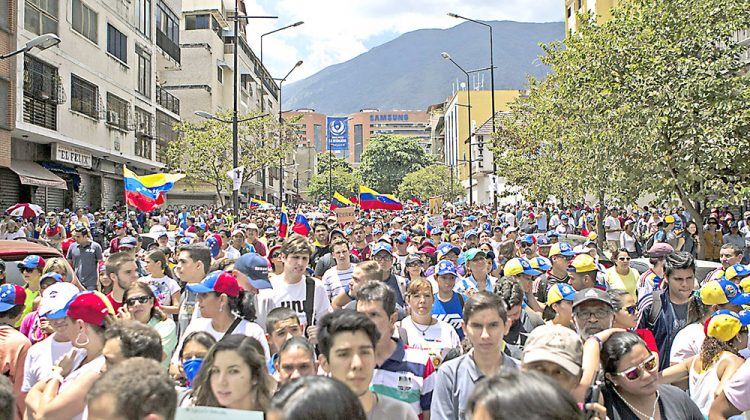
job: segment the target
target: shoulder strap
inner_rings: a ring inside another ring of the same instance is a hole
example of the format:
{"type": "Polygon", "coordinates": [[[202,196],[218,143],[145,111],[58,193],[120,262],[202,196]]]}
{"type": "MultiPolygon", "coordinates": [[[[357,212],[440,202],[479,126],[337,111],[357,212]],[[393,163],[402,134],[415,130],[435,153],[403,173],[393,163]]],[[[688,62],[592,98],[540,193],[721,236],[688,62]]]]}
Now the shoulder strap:
{"type": "Polygon", "coordinates": [[[661,289],[662,290],[657,290],[652,293],[652,305],[650,310],[649,317],[648,321],[650,326],[654,326],[659,317],[661,313],[662,309],[662,300],[661,298],[665,290],[661,289]]]}
{"type": "Polygon", "coordinates": [[[222,337],[222,339],[232,335],[233,332],[242,320],[242,318],[240,317],[236,317],[230,326],[227,330],[222,337]]]}
{"type": "Polygon", "coordinates": [[[462,313],[463,313],[464,306],[464,302],[465,303],[462,295],[456,292],[454,292],[456,295],[458,299],[459,303],[462,313]]]}
{"type": "Polygon", "coordinates": [[[313,325],[313,311],[314,307],[315,287],[315,280],[309,276],[305,276],[306,291],[305,292],[305,300],[303,306],[303,310],[306,316],[307,326],[313,325]]]}

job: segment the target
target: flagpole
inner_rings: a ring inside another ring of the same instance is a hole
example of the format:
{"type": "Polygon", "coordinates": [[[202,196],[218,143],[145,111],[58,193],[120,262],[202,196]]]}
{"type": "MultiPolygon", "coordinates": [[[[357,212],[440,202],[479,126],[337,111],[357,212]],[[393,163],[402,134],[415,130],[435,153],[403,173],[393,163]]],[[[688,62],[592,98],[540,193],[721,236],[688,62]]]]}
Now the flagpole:
{"type": "MultiPolygon", "coordinates": [[[[127,192],[124,187],[124,193],[123,199],[124,197],[125,211],[125,219],[124,223],[126,224],[127,223],[129,210],[127,202],[127,192]]],[[[123,164],[123,185],[125,182],[125,171],[127,168],[125,164],[123,164]]]]}

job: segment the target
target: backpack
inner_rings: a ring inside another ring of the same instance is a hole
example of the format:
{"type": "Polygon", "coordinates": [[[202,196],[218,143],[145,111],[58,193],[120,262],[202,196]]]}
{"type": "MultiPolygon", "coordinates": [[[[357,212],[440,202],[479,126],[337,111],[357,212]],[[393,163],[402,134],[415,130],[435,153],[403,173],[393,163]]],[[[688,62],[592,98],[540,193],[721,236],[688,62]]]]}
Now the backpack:
{"type": "Polygon", "coordinates": [[[650,236],[647,241],[644,247],[646,251],[650,250],[653,245],[654,245],[656,237],[660,232],[665,233],[663,229],[659,229],[659,230],[650,236]]]}
{"type": "Polygon", "coordinates": [[[662,311],[662,301],[661,296],[665,293],[666,289],[655,290],[652,294],[652,305],[649,314],[648,321],[649,326],[654,326],[662,311]]]}
{"type": "Polygon", "coordinates": [[[303,310],[305,314],[306,318],[307,326],[313,325],[313,312],[314,308],[315,286],[315,280],[311,276],[307,275],[305,276],[306,294],[305,301],[303,305],[303,310]]]}

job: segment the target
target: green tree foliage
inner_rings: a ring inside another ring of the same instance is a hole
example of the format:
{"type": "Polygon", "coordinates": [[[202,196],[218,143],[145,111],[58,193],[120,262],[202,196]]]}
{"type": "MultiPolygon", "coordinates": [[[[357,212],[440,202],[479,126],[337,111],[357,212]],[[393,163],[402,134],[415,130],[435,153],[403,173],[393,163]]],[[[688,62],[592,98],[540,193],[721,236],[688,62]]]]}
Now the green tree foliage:
{"type": "Polygon", "coordinates": [[[590,23],[590,16],[582,16],[584,23],[579,31],[558,42],[545,46],[542,61],[553,70],[545,80],[531,80],[530,93],[514,102],[510,115],[500,119],[494,143],[499,175],[524,188],[531,199],[543,199],[550,195],[579,201],[586,193],[628,203],[649,192],[662,200],[677,198],[696,220],[702,221],[696,205],[721,199],[738,202],[750,196],[750,79],[743,72],[740,54],[746,49],[734,42],[733,33],[750,26],[750,11],[745,0],[707,0],[699,2],[684,0],[631,0],[621,3],[610,22],[600,25],[590,23]]]}
{"type": "Polygon", "coordinates": [[[344,159],[337,157],[331,152],[325,152],[318,154],[317,163],[317,174],[328,174],[329,168],[332,164],[334,170],[340,168],[350,173],[354,173],[354,168],[344,159]]]}
{"type": "Polygon", "coordinates": [[[451,185],[450,168],[445,165],[431,165],[410,173],[406,175],[398,187],[397,191],[397,195],[404,202],[413,196],[417,197],[424,201],[432,197],[441,196],[446,200],[453,201],[463,193],[463,189],[460,185],[457,174],[454,172],[453,189],[451,192],[451,185]]]}
{"type": "MultiPolygon", "coordinates": [[[[232,190],[231,180],[226,174],[232,167],[232,124],[214,120],[203,119],[191,121],[184,120],[173,128],[181,133],[178,140],[169,143],[166,153],[169,166],[186,174],[188,182],[204,182],[213,186],[223,204],[224,193],[232,190]]],[[[263,167],[276,164],[281,157],[289,153],[297,142],[297,136],[289,125],[281,125],[271,116],[239,123],[238,149],[239,165],[245,167],[243,182],[248,180],[263,167]]],[[[231,120],[233,111],[229,110],[216,114],[219,119],[231,120]]],[[[250,115],[239,116],[239,120],[254,116],[250,115]]]]}
{"type": "Polygon", "coordinates": [[[419,144],[418,139],[392,135],[381,135],[370,139],[364,151],[359,169],[362,179],[365,185],[382,193],[389,193],[395,191],[406,175],[432,164],[432,158],[419,144]]]}
{"type": "Polygon", "coordinates": [[[348,198],[350,192],[356,191],[361,181],[359,177],[356,173],[349,171],[344,167],[336,167],[332,172],[330,179],[333,191],[329,189],[329,172],[315,174],[311,177],[308,189],[309,196],[316,202],[323,200],[330,200],[333,192],[338,192],[348,198]]]}

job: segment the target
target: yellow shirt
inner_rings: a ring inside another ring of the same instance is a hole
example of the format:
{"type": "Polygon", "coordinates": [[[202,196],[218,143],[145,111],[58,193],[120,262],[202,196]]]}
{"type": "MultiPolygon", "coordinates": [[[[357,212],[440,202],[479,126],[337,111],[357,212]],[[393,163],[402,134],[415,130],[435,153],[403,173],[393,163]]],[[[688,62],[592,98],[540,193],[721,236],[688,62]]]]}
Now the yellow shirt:
{"type": "Polygon", "coordinates": [[[25,288],[26,296],[24,304],[24,309],[22,314],[14,327],[18,328],[27,314],[33,311],[33,303],[36,297],[39,296],[39,291],[33,291],[27,287],[25,288]]]}
{"type": "Polygon", "coordinates": [[[609,285],[609,288],[626,290],[636,300],[636,287],[638,279],[638,275],[635,269],[631,268],[628,274],[624,276],[620,275],[613,266],[606,271],[606,280],[609,285]]]}

